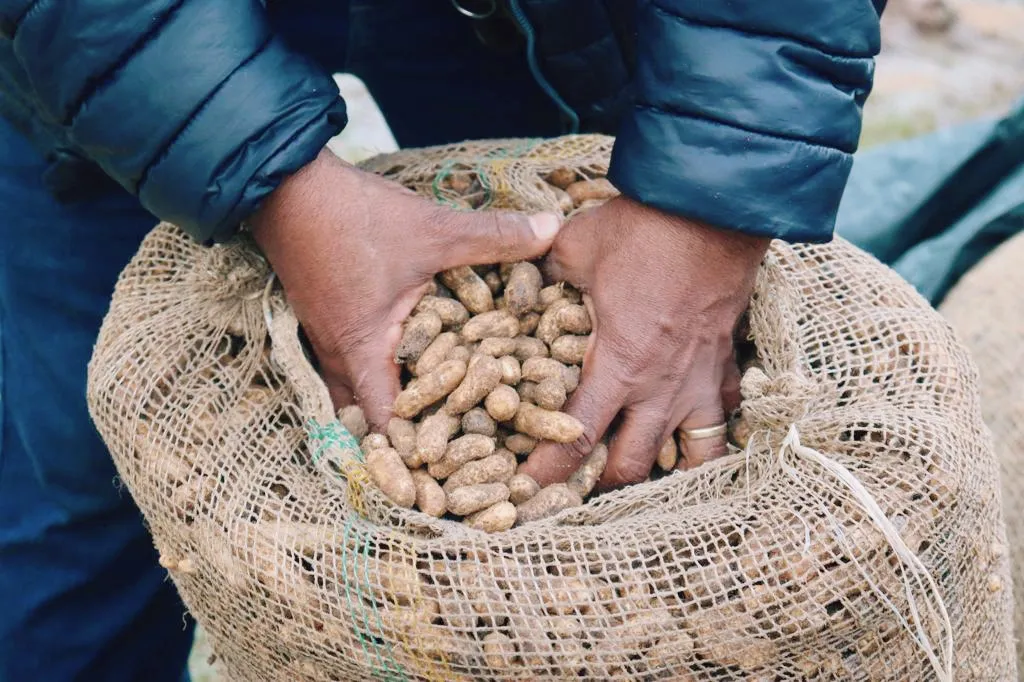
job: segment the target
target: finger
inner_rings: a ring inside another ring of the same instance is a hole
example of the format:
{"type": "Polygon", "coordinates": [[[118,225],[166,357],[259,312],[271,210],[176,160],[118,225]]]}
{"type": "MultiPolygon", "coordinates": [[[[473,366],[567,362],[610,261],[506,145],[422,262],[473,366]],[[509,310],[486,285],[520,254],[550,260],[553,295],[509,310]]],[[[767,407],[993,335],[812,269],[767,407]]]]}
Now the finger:
{"type": "Polygon", "coordinates": [[[700,429],[717,426],[725,423],[725,414],[718,395],[703,405],[691,411],[682,422],[678,430],[679,435],[680,457],[677,469],[688,470],[727,454],[726,433],[712,437],[698,438],[688,437],[686,431],[690,429],[700,429]]]}
{"type": "Polygon", "coordinates": [[[553,282],[568,282],[575,285],[579,285],[579,275],[571,265],[567,264],[557,255],[551,252],[543,261],[541,268],[546,281],[553,282]]]}
{"type": "Polygon", "coordinates": [[[437,228],[443,235],[443,247],[438,255],[440,259],[439,269],[448,269],[461,266],[536,259],[548,251],[561,226],[561,218],[553,213],[543,213],[532,215],[506,211],[459,212],[446,210],[436,215],[437,228]]]}
{"type": "Polygon", "coordinates": [[[631,407],[625,417],[611,444],[607,465],[598,483],[598,490],[607,490],[646,480],[649,476],[659,451],[671,433],[669,422],[670,405],[666,402],[647,401],[631,407]]]}
{"type": "Polygon", "coordinates": [[[594,226],[588,216],[578,216],[566,222],[559,234],[559,238],[542,263],[542,270],[548,282],[567,282],[586,290],[591,280],[590,268],[594,260],[591,252],[594,244],[593,233],[594,226]]]}
{"type": "Polygon", "coordinates": [[[355,401],[363,410],[369,424],[376,430],[382,432],[392,415],[393,403],[400,390],[400,367],[392,361],[375,357],[362,356],[362,363],[360,354],[354,354],[352,360],[353,372],[351,376],[355,401]]]}
{"type": "MultiPolygon", "coordinates": [[[[621,383],[605,373],[585,375],[563,410],[578,419],[584,426],[583,435],[573,443],[565,444],[546,442],[540,443],[520,467],[519,472],[528,474],[542,486],[565,482],[578,467],[582,460],[600,440],[618,413],[623,403],[625,390],[621,383]]],[[[603,367],[607,365],[598,361],[591,366],[603,367]]]]}
{"type": "Polygon", "coordinates": [[[326,380],[327,385],[334,409],[337,411],[345,407],[355,404],[354,394],[351,388],[344,380],[334,377],[328,377],[326,380]]]}
{"type": "Polygon", "coordinates": [[[368,338],[357,346],[347,357],[349,382],[353,389],[355,402],[362,408],[369,424],[376,430],[383,432],[391,416],[395,399],[400,391],[400,366],[394,362],[393,355],[401,334],[401,325],[391,325],[378,337],[368,338]]]}
{"type": "Polygon", "coordinates": [[[721,391],[721,397],[725,414],[732,414],[735,410],[739,408],[742,400],[740,389],[740,373],[734,356],[731,355],[726,361],[723,370],[724,374],[721,391]]]}

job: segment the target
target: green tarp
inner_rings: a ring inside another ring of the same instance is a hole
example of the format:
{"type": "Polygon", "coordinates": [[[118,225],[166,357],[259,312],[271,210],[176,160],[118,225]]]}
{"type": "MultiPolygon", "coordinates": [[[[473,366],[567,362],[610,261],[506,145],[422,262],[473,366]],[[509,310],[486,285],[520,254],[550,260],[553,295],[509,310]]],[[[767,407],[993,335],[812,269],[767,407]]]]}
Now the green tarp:
{"type": "Polygon", "coordinates": [[[1002,118],[973,121],[920,137],[865,150],[856,155],[851,177],[839,210],[837,233],[891,266],[936,307],[962,274],[998,245],[1024,228],[1024,99],[1002,118]]]}

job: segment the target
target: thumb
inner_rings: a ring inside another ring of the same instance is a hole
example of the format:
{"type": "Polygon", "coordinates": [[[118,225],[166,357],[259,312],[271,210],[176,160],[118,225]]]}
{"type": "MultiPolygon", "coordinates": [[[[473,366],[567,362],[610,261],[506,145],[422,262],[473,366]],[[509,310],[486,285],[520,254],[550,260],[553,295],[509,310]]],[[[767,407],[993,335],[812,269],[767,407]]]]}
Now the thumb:
{"type": "Polygon", "coordinates": [[[461,266],[537,259],[549,250],[561,226],[561,217],[551,213],[540,213],[532,215],[508,211],[483,211],[479,212],[452,212],[447,214],[440,229],[444,231],[446,247],[440,255],[440,269],[449,269],[461,266]]]}

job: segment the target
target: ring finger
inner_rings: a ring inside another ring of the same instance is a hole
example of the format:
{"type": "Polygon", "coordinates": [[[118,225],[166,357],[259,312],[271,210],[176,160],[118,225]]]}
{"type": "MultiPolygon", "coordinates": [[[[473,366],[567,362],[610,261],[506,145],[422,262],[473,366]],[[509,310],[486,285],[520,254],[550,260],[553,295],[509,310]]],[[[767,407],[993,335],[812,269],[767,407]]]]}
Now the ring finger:
{"type": "Polygon", "coordinates": [[[677,468],[683,470],[692,469],[727,453],[727,440],[725,415],[719,397],[713,404],[693,410],[682,422],[677,431],[679,438],[680,456],[677,468]]]}

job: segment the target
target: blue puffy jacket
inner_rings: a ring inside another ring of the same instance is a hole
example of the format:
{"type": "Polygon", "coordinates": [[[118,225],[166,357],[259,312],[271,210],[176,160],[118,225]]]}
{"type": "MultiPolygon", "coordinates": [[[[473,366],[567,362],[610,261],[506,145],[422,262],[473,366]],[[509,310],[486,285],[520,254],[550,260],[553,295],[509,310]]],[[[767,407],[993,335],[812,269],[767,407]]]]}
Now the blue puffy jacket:
{"type": "MultiPolygon", "coordinates": [[[[860,133],[862,106],[870,90],[884,0],[508,0],[508,10],[526,38],[531,70],[567,120],[567,132],[599,131],[617,134],[609,178],[625,195],[664,210],[722,227],[792,241],[828,241],[860,133]]],[[[272,31],[260,0],[0,0],[0,112],[32,138],[51,161],[48,183],[58,197],[71,196],[90,177],[107,176],[136,196],[152,214],[182,226],[201,243],[226,240],[284,177],[307,164],[346,123],[345,107],[331,78],[309,58],[291,51],[272,31]]]]}

